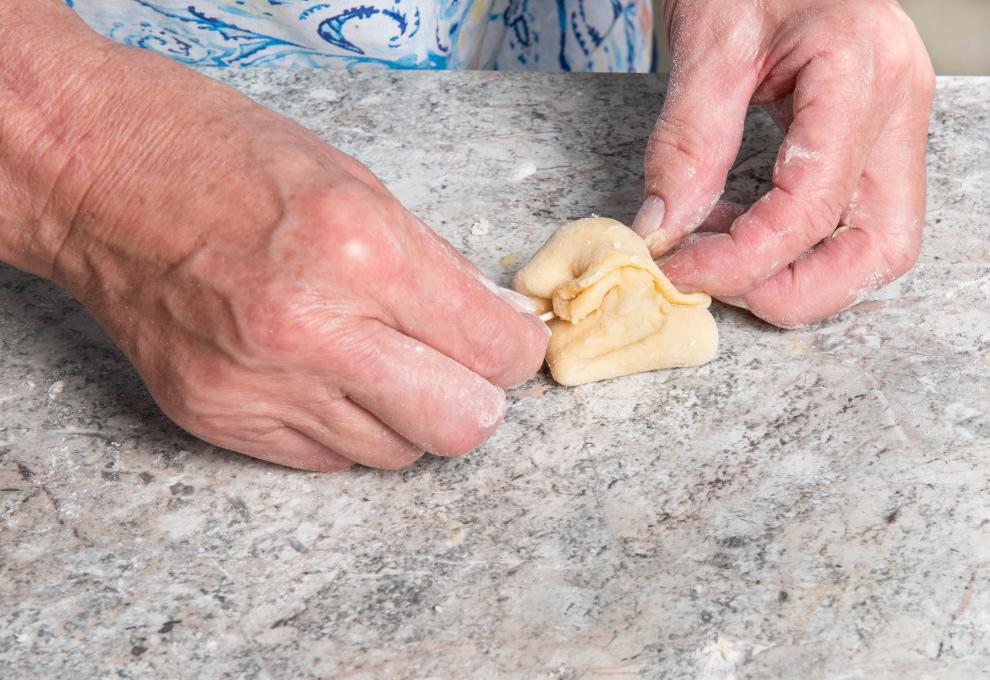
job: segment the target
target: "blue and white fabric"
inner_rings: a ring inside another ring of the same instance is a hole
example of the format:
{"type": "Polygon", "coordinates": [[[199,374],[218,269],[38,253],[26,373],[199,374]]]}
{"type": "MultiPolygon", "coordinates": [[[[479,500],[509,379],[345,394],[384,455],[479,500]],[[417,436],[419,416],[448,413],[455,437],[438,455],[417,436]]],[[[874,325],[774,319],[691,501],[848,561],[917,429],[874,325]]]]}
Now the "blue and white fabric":
{"type": "Polygon", "coordinates": [[[346,67],[386,66],[399,68],[641,72],[650,70],[652,54],[652,21],[650,0],[115,0],[66,0],[91,27],[113,40],[153,50],[188,64],[228,66],[272,65],[346,67]]]}

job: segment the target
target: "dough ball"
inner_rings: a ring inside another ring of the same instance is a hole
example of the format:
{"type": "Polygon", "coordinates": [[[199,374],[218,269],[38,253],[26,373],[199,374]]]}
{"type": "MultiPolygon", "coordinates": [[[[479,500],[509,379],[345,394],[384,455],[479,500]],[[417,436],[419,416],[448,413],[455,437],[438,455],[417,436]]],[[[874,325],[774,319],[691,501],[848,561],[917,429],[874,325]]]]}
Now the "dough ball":
{"type": "Polygon", "coordinates": [[[594,217],[564,224],[514,277],[513,289],[537,301],[546,312],[552,310],[557,317],[549,322],[552,332],[546,358],[553,378],[562,385],[575,385],[651,370],[699,365],[708,362],[717,354],[718,332],[709,308],[712,299],[704,293],[680,293],[655,264],[644,240],[621,223],[608,218],[594,217]]]}

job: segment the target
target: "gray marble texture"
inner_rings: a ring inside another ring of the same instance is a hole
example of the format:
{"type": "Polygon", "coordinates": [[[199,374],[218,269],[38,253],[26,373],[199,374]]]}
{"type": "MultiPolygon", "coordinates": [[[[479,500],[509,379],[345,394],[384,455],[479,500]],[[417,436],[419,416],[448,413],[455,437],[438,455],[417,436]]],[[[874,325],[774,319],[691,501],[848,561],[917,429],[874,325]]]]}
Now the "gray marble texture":
{"type": "MultiPolygon", "coordinates": [[[[930,209],[922,259],[908,276],[831,321],[796,331],[778,331],[728,307],[714,306],[723,339],[718,360],[699,368],[646,374],[573,388],[558,387],[544,375],[512,392],[507,422],[486,445],[461,460],[429,458],[398,474],[359,469],[332,476],[294,472],[219,450],[182,433],[157,411],[135,373],[84,310],[55,286],[0,266],[0,677],[472,678],[976,678],[990,669],[990,101],[990,79],[942,78],[930,135],[930,209]]],[[[215,74],[260,101],[293,117],[370,165],[412,210],[502,283],[558,224],[593,212],[629,221],[641,196],[641,154],[664,89],[655,77],[244,71],[215,74]]],[[[766,117],[755,111],[727,195],[750,201],[765,187],[779,138],[766,117]]]]}

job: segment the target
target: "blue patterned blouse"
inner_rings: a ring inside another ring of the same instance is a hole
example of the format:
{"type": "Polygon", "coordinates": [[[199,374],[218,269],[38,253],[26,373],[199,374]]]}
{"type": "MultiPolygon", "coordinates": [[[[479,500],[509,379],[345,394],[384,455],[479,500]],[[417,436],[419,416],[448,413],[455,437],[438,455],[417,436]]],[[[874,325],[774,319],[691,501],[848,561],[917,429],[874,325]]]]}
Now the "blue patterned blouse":
{"type": "Polygon", "coordinates": [[[271,65],[354,67],[377,65],[402,68],[451,69],[470,68],[553,71],[648,71],[652,56],[651,0],[71,0],[66,0],[93,29],[117,41],[150,49],[189,64],[232,66],[271,65]]]}

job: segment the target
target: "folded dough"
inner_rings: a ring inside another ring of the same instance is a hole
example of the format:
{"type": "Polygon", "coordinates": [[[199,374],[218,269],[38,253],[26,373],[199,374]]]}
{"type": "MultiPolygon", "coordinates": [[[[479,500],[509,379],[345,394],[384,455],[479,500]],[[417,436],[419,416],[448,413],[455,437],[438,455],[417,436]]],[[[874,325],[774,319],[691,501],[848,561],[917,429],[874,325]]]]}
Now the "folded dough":
{"type": "Polygon", "coordinates": [[[643,239],[622,224],[609,218],[593,217],[563,225],[516,275],[512,288],[538,302],[544,312],[552,310],[557,318],[549,322],[552,332],[546,358],[554,379],[564,385],[576,385],[654,369],[700,365],[715,357],[719,335],[709,308],[712,299],[704,293],[681,294],[655,264],[643,239]]]}

